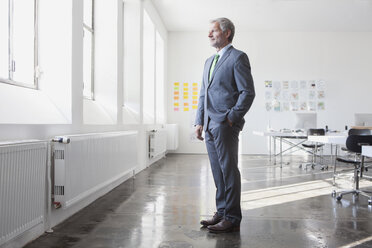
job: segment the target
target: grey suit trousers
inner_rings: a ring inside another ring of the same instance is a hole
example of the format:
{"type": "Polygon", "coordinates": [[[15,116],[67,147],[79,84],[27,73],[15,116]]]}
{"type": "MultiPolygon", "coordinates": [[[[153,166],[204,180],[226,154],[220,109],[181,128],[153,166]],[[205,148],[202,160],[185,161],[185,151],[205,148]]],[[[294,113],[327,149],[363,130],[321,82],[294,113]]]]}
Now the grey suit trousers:
{"type": "Polygon", "coordinates": [[[240,224],[242,217],[240,204],[241,190],[241,176],[238,167],[238,148],[240,127],[236,125],[230,127],[226,120],[220,123],[218,123],[210,119],[205,134],[205,140],[215,184],[216,188],[216,204],[218,215],[223,216],[228,220],[232,222],[236,225],[240,224]]]}

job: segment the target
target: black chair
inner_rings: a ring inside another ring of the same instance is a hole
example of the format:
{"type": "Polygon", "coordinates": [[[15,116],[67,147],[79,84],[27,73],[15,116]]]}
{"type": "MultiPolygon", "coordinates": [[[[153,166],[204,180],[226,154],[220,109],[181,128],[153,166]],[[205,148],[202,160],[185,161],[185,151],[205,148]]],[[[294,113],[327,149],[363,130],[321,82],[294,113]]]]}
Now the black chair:
{"type": "MultiPolygon", "coordinates": [[[[364,156],[361,156],[361,149],[363,145],[372,145],[372,135],[365,133],[369,132],[356,131],[360,134],[357,135],[353,134],[349,135],[346,141],[346,148],[350,151],[355,153],[354,159],[352,159],[341,157],[337,157],[336,160],[340,162],[351,164],[354,166],[354,183],[355,185],[353,190],[346,191],[340,192],[336,199],[339,201],[342,199],[343,195],[349,194],[353,194],[358,196],[359,194],[364,196],[368,198],[368,204],[372,206],[372,197],[366,193],[372,194],[372,191],[363,191],[359,189],[359,181],[362,176],[362,172],[364,167],[364,156]]],[[[354,134],[354,131],[350,132],[354,134]]]]}
{"type": "MultiPolygon", "coordinates": [[[[372,135],[372,131],[371,129],[367,129],[354,128],[350,129],[349,128],[348,135],[372,135]]],[[[364,171],[368,171],[368,166],[367,168],[366,163],[371,163],[370,159],[369,161],[364,161],[363,168],[361,168],[361,178],[362,176],[364,171]]],[[[345,147],[341,147],[341,150],[349,153],[350,154],[354,154],[356,156],[358,155],[352,151],[351,151],[345,147]]]]}
{"type": "MultiPolygon", "coordinates": [[[[322,147],[325,145],[320,143],[314,142],[310,143],[306,143],[302,144],[303,147],[311,149],[312,156],[312,160],[311,163],[307,163],[299,165],[300,169],[302,167],[307,170],[307,167],[310,166],[314,169],[315,165],[317,165],[316,161],[317,153],[320,149],[322,152],[322,147]]],[[[319,136],[324,136],[325,134],[325,129],[315,129],[311,128],[313,129],[308,129],[307,134],[308,136],[312,135],[319,136]]],[[[321,165],[321,169],[324,170],[325,168],[328,169],[328,166],[326,166],[319,164],[321,165]]]]}

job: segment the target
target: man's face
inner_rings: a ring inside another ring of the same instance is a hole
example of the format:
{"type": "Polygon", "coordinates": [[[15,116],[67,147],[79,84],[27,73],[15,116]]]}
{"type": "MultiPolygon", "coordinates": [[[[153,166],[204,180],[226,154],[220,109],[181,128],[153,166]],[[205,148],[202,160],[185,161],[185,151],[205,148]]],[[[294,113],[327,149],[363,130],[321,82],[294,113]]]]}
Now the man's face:
{"type": "Polygon", "coordinates": [[[208,36],[210,40],[211,46],[217,48],[221,48],[228,44],[229,43],[228,38],[230,32],[229,30],[224,33],[221,29],[219,23],[217,22],[213,22],[215,23],[211,23],[211,25],[208,36]]]}

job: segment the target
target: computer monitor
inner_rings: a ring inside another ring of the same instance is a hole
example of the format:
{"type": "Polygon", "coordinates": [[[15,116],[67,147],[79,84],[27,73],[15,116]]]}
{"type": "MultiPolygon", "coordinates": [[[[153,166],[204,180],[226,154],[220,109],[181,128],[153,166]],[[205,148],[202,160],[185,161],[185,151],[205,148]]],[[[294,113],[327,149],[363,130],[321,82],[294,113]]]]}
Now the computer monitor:
{"type": "Polygon", "coordinates": [[[317,114],[315,113],[296,113],[296,117],[295,126],[296,129],[302,129],[306,130],[312,128],[317,128],[317,114]]]}
{"type": "Polygon", "coordinates": [[[372,114],[370,113],[356,113],[354,114],[355,126],[372,126],[372,114]]]}

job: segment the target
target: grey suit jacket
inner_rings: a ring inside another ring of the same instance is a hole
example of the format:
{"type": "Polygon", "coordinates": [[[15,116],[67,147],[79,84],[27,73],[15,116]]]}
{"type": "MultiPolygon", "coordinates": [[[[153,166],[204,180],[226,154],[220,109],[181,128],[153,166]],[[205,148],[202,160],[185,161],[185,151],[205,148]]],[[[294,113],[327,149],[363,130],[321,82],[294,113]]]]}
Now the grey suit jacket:
{"type": "Polygon", "coordinates": [[[242,129],[245,121],[244,116],[252,105],[255,94],[253,79],[251,73],[251,69],[248,57],[244,52],[238,50],[231,46],[221,57],[214,70],[210,82],[209,81],[209,73],[214,57],[212,56],[206,60],[204,68],[203,79],[200,94],[198,107],[195,124],[198,125],[203,125],[205,130],[207,125],[208,117],[212,120],[218,123],[224,122],[227,118],[242,129]]]}

